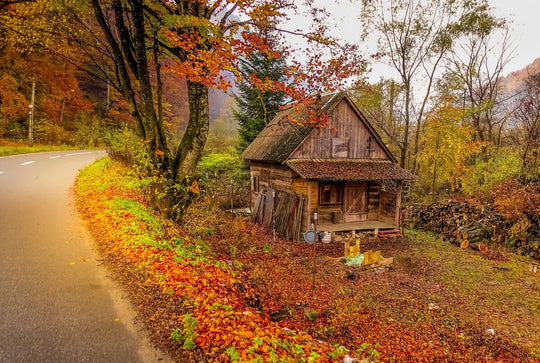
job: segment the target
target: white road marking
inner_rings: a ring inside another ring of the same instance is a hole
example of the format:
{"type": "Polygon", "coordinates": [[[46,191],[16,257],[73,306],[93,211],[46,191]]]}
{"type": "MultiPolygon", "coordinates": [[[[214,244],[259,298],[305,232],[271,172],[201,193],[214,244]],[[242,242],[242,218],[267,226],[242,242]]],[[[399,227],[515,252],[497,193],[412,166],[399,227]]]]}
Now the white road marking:
{"type": "Polygon", "coordinates": [[[36,161],[29,161],[27,162],[22,163],[19,165],[23,166],[31,164],[35,162],[36,161]]]}
{"type": "Polygon", "coordinates": [[[3,171],[0,171],[0,175],[4,173],[3,171]]]}
{"type": "Polygon", "coordinates": [[[77,153],[73,153],[65,155],[68,157],[70,156],[81,155],[85,154],[89,154],[92,152],[79,152],[77,153]]]}
{"type": "Polygon", "coordinates": [[[48,158],[53,159],[54,159],[62,157],[60,156],[52,156],[48,158]]]}
{"type": "Polygon", "coordinates": [[[103,150],[99,150],[98,153],[105,153],[108,151],[103,150]]]}

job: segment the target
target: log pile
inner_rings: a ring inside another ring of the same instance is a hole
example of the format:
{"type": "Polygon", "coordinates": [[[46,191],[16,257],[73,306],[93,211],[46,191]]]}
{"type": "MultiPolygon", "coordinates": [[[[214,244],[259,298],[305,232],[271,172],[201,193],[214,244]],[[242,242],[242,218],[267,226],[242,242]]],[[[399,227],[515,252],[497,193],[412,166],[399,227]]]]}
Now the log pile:
{"type": "Polygon", "coordinates": [[[437,232],[442,239],[462,248],[471,248],[485,253],[491,244],[505,244],[509,247],[516,249],[518,253],[529,256],[536,259],[540,259],[539,236],[530,235],[527,239],[520,241],[519,245],[513,242],[516,238],[512,233],[512,226],[516,223],[506,219],[493,208],[469,203],[450,200],[426,205],[415,204],[406,209],[406,218],[410,223],[410,227],[430,231],[437,232]]]}
{"type": "Polygon", "coordinates": [[[414,228],[418,228],[438,232],[442,239],[462,248],[470,248],[484,252],[489,249],[488,244],[501,238],[500,233],[507,229],[507,224],[503,217],[494,210],[488,207],[475,205],[466,202],[448,201],[434,203],[430,205],[414,205],[408,208],[406,217],[414,222],[414,228]]]}

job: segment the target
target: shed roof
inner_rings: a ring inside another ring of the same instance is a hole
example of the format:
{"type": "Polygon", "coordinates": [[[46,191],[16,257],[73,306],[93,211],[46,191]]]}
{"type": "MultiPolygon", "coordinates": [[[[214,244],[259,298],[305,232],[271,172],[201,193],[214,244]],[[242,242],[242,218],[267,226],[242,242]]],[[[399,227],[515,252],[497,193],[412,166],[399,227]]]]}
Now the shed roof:
{"type": "Polygon", "coordinates": [[[413,174],[390,161],[382,160],[346,159],[292,159],[285,162],[289,167],[300,176],[305,179],[332,181],[339,181],[348,180],[353,181],[376,180],[412,180],[417,179],[413,174]]]}
{"type": "Polygon", "coordinates": [[[344,92],[323,95],[319,103],[312,108],[304,107],[298,108],[291,105],[279,112],[276,116],[248,147],[244,151],[241,155],[242,159],[282,163],[284,163],[290,155],[296,148],[313,130],[309,123],[299,124],[291,120],[307,121],[310,117],[310,110],[330,112],[345,96],[344,92]]]}

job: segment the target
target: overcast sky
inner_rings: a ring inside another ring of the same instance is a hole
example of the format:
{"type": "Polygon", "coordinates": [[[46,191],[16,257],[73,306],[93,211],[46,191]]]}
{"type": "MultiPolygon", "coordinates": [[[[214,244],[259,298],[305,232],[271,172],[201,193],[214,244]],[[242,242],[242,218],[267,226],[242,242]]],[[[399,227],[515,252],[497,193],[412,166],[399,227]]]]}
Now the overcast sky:
{"type": "Polygon", "coordinates": [[[507,74],[523,68],[534,61],[535,59],[540,57],[540,0],[489,0],[496,10],[496,15],[501,16],[512,16],[514,19],[513,28],[513,35],[516,52],[515,58],[511,60],[505,73],[507,74]]]}
{"type": "MultiPolygon", "coordinates": [[[[507,66],[504,71],[505,75],[523,68],[540,56],[540,0],[489,0],[495,11],[495,15],[512,20],[512,32],[511,36],[515,49],[514,56],[507,66]]],[[[358,19],[362,0],[338,0],[338,4],[328,5],[329,1],[317,0],[315,1],[325,5],[335,18],[331,23],[335,25],[334,34],[347,40],[360,44],[361,23],[358,19]]],[[[392,70],[381,64],[374,66],[369,78],[374,82],[382,76],[388,77],[392,70]]],[[[293,18],[290,25],[300,28],[305,28],[308,23],[307,18],[293,18]]],[[[364,44],[365,49],[370,44],[364,44]]],[[[373,45],[371,51],[375,51],[373,45]]]]}

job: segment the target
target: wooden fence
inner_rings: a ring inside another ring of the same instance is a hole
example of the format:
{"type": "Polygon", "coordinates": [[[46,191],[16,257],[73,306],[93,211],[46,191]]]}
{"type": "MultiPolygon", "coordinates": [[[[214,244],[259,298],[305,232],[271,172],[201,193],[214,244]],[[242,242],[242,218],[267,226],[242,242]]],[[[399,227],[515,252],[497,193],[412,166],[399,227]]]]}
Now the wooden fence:
{"type": "Polygon", "coordinates": [[[302,218],[305,200],[305,196],[285,192],[277,191],[270,189],[258,194],[252,213],[251,220],[267,228],[274,229],[278,235],[287,240],[299,240],[301,236],[301,232],[302,218]]]}

